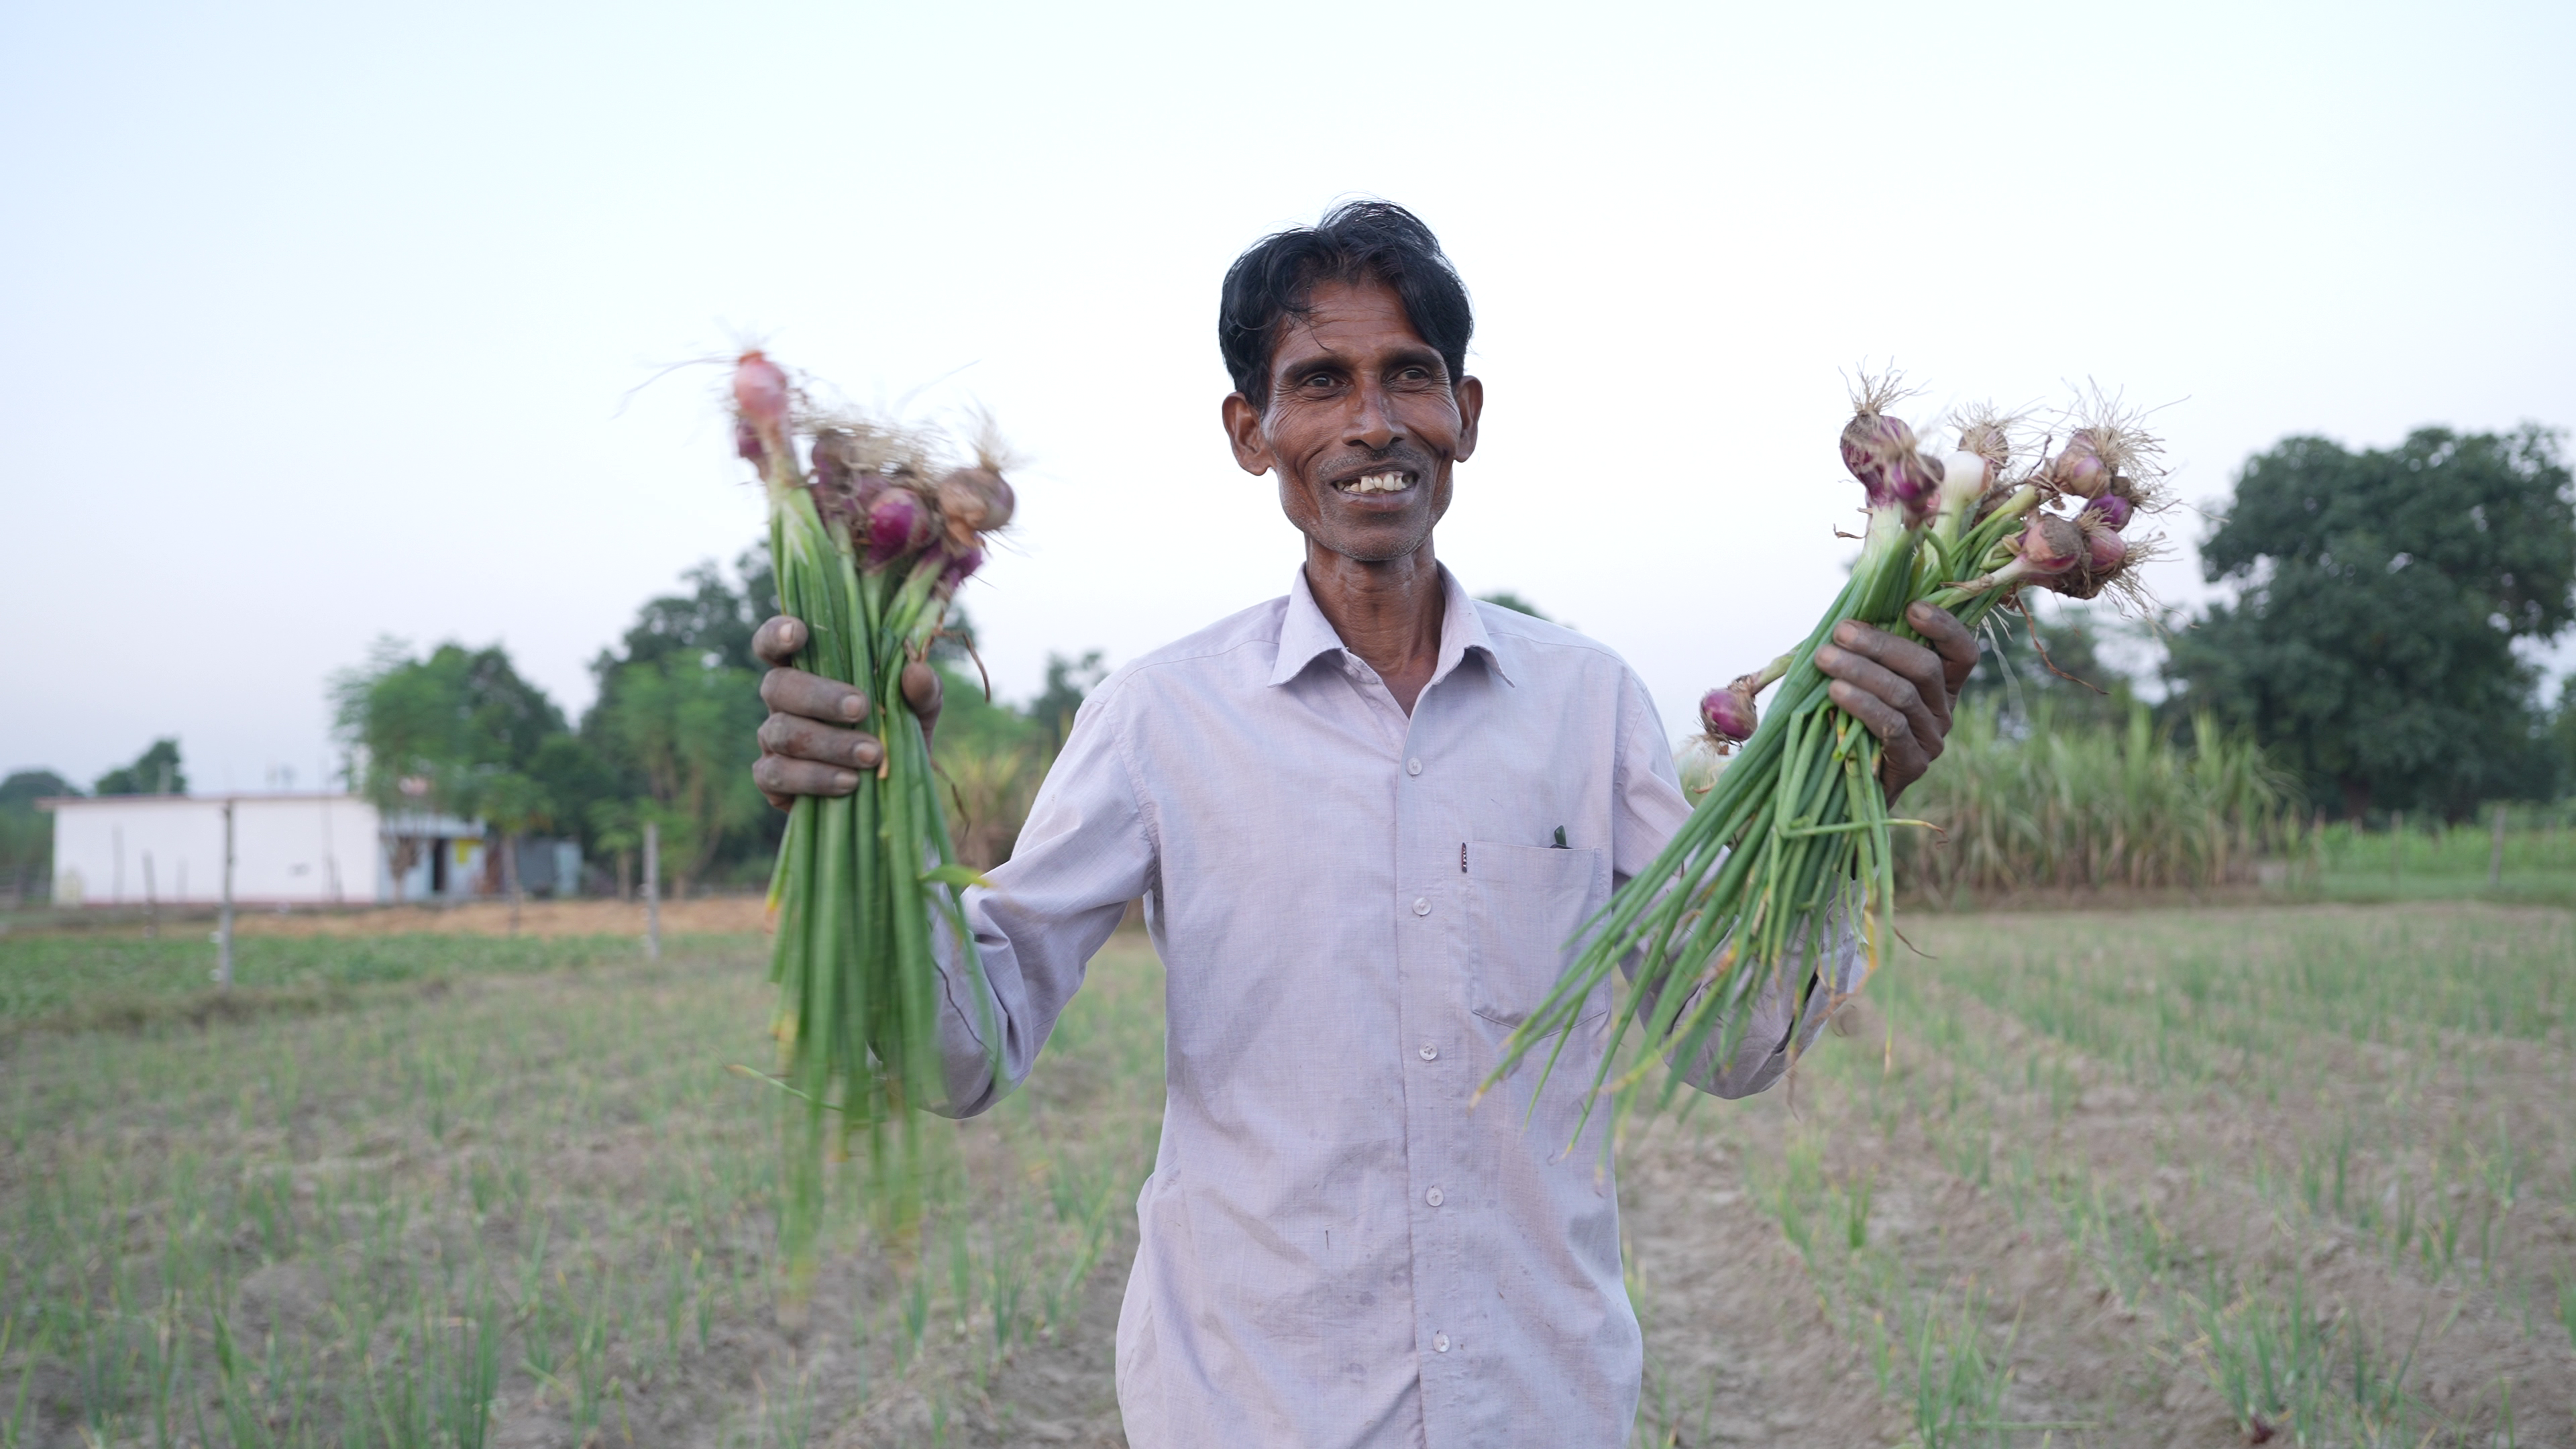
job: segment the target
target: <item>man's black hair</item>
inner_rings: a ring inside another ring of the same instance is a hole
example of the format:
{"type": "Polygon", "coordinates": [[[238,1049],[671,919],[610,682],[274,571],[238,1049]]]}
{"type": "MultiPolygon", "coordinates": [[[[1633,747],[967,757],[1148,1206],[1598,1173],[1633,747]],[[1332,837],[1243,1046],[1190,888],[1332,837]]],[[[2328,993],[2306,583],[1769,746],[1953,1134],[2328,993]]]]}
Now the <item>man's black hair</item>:
{"type": "Polygon", "coordinates": [[[1414,329],[1443,358],[1453,386],[1462,376],[1474,322],[1467,292],[1431,230],[1407,209],[1385,201],[1354,201],[1335,208],[1315,227],[1291,229],[1268,236],[1244,252],[1230,268],[1223,283],[1219,324],[1220,349],[1236,390],[1258,408],[1267,406],[1270,361],[1282,326],[1307,316],[1312,288],[1323,282],[1381,281],[1396,292],[1414,329]]]}

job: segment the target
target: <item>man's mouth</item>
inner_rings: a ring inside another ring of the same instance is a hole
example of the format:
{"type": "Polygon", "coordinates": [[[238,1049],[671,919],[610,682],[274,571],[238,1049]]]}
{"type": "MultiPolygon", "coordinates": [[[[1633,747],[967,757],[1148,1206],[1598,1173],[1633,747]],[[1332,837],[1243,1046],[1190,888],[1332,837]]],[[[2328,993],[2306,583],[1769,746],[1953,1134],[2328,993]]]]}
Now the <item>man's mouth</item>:
{"type": "Polygon", "coordinates": [[[1414,485],[1414,476],[1408,471],[1382,471],[1343,481],[1334,485],[1338,491],[1349,496],[1402,493],[1414,485]]]}

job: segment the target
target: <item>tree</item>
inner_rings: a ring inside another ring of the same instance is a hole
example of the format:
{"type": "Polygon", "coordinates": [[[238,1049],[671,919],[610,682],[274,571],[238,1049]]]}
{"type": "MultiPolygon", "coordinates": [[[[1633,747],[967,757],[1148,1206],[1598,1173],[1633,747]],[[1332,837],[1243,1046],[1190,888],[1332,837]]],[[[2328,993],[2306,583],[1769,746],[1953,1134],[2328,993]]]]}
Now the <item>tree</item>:
{"type": "MultiPolygon", "coordinates": [[[[426,810],[482,820],[498,838],[503,888],[512,900],[512,929],[516,929],[519,903],[518,850],[522,836],[560,813],[551,785],[583,775],[580,743],[565,732],[563,715],[542,690],[520,677],[500,645],[473,651],[453,642],[441,644],[423,660],[398,641],[379,640],[366,667],[342,673],[333,683],[338,731],[361,761],[351,772],[359,787],[387,813],[426,810]]],[[[411,868],[416,841],[405,837],[393,865],[397,875],[411,868]]]]}
{"type": "Polygon", "coordinates": [[[1078,710],[1090,691],[1096,688],[1107,675],[1101,650],[1088,650],[1078,659],[1070,659],[1050,651],[1046,667],[1045,688],[1027,708],[1027,716],[1048,734],[1050,755],[1060,750],[1078,710]]]}
{"type": "Polygon", "coordinates": [[[174,738],[156,739],[133,763],[109,771],[96,782],[94,793],[104,795],[182,794],[187,790],[187,780],[181,764],[179,741],[174,738]]]}
{"type": "Polygon", "coordinates": [[[1478,596],[1480,601],[1493,604],[1506,609],[1545,621],[1551,621],[1551,617],[1513,591],[1505,590],[1478,596]]]}
{"type": "Polygon", "coordinates": [[[510,902],[509,930],[514,935],[519,927],[523,895],[518,856],[524,835],[551,822],[551,805],[539,783],[516,771],[502,770],[480,776],[476,781],[474,809],[501,838],[500,864],[503,890],[510,902]]]}
{"type": "Polygon", "coordinates": [[[50,818],[36,809],[35,801],[46,798],[78,796],[81,792],[63,776],[51,770],[36,769],[16,771],[0,782],[0,876],[13,900],[23,902],[50,867],[52,830],[50,818]]]}
{"type": "Polygon", "coordinates": [[[566,732],[562,714],[542,690],[521,678],[500,645],[472,651],[454,642],[441,644],[424,659],[415,659],[401,641],[379,640],[364,668],[343,673],[333,682],[337,726],[344,740],[364,756],[358,775],[362,790],[388,811],[426,808],[465,814],[476,809],[483,777],[505,772],[526,773],[548,741],[566,732]]]}
{"type": "Polygon", "coordinates": [[[623,657],[602,654],[603,661],[656,663],[675,656],[698,656],[704,661],[755,671],[761,667],[751,648],[752,636],[767,612],[760,608],[764,593],[772,588],[765,548],[749,550],[736,562],[746,587],[736,592],[713,559],[701,563],[681,575],[691,591],[647,600],[623,638],[623,657]]]}
{"type": "Polygon", "coordinates": [[[676,651],[656,661],[629,662],[615,668],[586,726],[610,757],[635,771],[657,811],[675,884],[681,892],[715,862],[729,834],[756,825],[765,809],[749,772],[757,751],[756,732],[765,716],[755,673],[730,664],[705,662],[722,656],[710,651],[696,656],[676,651]]]}
{"type": "Polygon", "coordinates": [[[2236,585],[2235,602],[2215,605],[2173,644],[2168,668],[2185,709],[2209,709],[2227,722],[2250,725],[2275,758],[2357,818],[2373,806],[2467,814],[2483,799],[2537,792],[2548,774],[2532,669],[2515,653],[2516,642],[2549,640],[2569,624],[2576,573],[2576,499],[2553,432],[2529,425],[2511,434],[2463,434],[2427,427],[2394,449],[2352,452],[2324,438],[2292,437],[2245,464],[2232,506],[2202,547],[2207,577],[2236,585]]]}

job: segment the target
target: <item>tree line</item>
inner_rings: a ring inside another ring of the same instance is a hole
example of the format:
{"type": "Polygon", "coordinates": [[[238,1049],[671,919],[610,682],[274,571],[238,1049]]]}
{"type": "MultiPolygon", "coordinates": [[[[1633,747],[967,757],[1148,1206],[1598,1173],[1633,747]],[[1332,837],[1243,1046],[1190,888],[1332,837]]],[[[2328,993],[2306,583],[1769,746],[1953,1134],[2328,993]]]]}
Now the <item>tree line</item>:
{"type": "MultiPolygon", "coordinates": [[[[647,600],[619,642],[593,659],[596,698],[576,723],[515,669],[503,647],[443,643],[423,656],[392,640],[332,686],[353,785],[387,811],[424,810],[479,819],[504,837],[541,832],[577,838],[592,861],[613,866],[619,890],[627,890],[646,824],[658,826],[663,867],[676,894],[704,885],[747,886],[764,880],[785,822],[750,782],[762,706],[752,633],[775,609],[774,584],[764,548],[742,554],[730,576],[710,560],[683,575],[684,590],[647,600]]],[[[947,700],[936,742],[959,835],[971,863],[988,866],[1005,857],[1026,805],[1086,691],[1102,674],[1098,652],[1075,659],[1051,656],[1045,690],[1024,709],[989,701],[972,654],[972,626],[962,610],[952,612],[931,661],[946,674],[947,700]]]]}
{"type": "MultiPolygon", "coordinates": [[[[2205,576],[2232,597],[2160,623],[2158,723],[2187,739],[2200,721],[2256,740],[2310,808],[2360,822],[2394,810],[2459,820],[2490,801],[2556,801],[2576,789],[2576,679],[2545,695],[2538,652],[2576,621],[2576,493],[2555,431],[2529,425],[2503,434],[2420,428],[2394,448],[2354,450],[2322,437],[2291,437],[2248,460],[2199,546],[2205,576]]],[[[2101,656],[2108,628],[2101,614],[2066,609],[2025,624],[2046,653],[1991,651],[1979,675],[2024,727],[2043,713],[2057,729],[2122,723],[2144,691],[2101,656]]]]}

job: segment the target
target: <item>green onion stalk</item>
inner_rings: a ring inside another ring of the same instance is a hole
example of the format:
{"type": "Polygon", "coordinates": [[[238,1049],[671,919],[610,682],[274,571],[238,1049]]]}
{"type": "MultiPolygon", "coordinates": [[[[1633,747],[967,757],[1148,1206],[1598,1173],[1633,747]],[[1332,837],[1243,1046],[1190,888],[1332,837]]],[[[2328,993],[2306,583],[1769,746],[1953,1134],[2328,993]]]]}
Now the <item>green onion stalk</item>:
{"type": "MultiPolygon", "coordinates": [[[[1860,557],[1835,601],[1796,649],[1702,699],[1694,812],[1654,861],[1617,892],[1578,938],[1580,956],[1506,1043],[1486,1090],[1552,1037],[1531,1107],[1594,993],[1626,964],[1632,974],[1574,1132],[1577,1139],[1604,1090],[1623,1121],[1658,1057],[1683,1065],[1735,1056],[1749,1012],[1740,1009],[1764,984],[1810,973],[1853,923],[1869,973],[1886,957],[1894,892],[1892,830],[1929,824],[1892,816],[1879,777],[1881,744],[1858,720],[1832,702],[1814,654],[1847,618],[1918,640],[1903,618],[1911,604],[1929,599],[1975,630],[2029,586],[2087,598],[2113,587],[2134,593],[2133,569],[2149,553],[2116,532],[2139,508],[2155,508],[2154,442],[2114,407],[2099,405],[2056,457],[2014,479],[2007,419],[1974,408],[1959,427],[1959,449],[1942,458],[1923,453],[1910,426],[1884,412],[1898,395],[1891,380],[1865,384],[1841,441],[1845,464],[1866,489],[1869,520],[1860,557]],[[1612,1078],[1619,1046],[1636,1029],[1649,1049],[1637,1065],[1612,1078]],[[1781,692],[1756,723],[1753,697],[1776,681],[1781,692]]],[[[1657,1100],[1667,1102],[1683,1078],[1673,1072],[1657,1100]]]]}
{"type": "Polygon", "coordinates": [[[737,450],[760,469],[771,507],[771,547],[781,611],[808,626],[797,668],[865,690],[884,756],[848,796],[795,799],[769,886],[777,1075],[763,1078],[784,1092],[784,1178],[780,1224],[789,1302],[802,1304],[815,1274],[826,1159],[850,1160],[852,1143],[865,1137],[868,1205],[880,1224],[901,1232],[918,1222],[928,1171],[917,1111],[946,1096],[937,1011],[942,992],[933,941],[943,921],[968,973],[981,977],[959,892],[982,879],[957,863],[921,724],[901,703],[904,668],[928,655],[956,587],[982,563],[982,536],[1008,522],[1012,494],[991,460],[938,475],[915,439],[856,420],[806,420],[812,476],[799,466],[785,373],[756,350],[736,362],[737,450]]]}

